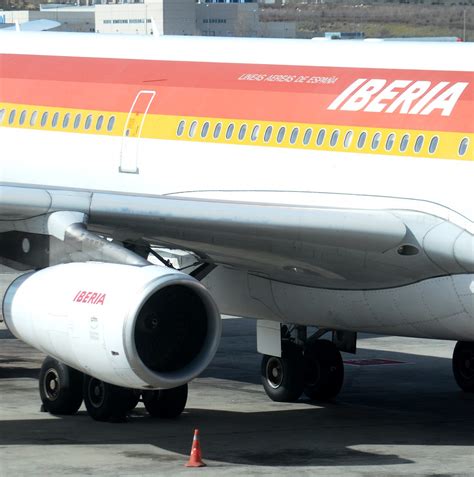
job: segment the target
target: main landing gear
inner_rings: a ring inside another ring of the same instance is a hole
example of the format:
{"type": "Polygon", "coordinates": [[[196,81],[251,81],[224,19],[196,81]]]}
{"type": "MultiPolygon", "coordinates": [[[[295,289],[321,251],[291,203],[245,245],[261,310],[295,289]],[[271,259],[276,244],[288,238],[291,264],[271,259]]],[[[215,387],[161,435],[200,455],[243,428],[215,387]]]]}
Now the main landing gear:
{"type": "Polygon", "coordinates": [[[176,418],[183,412],[187,401],[188,389],[187,383],[177,388],[163,390],[143,391],[126,388],[113,385],[84,374],[48,356],[42,364],[39,380],[39,387],[43,410],[56,415],[72,415],[77,412],[83,401],[88,413],[96,421],[120,421],[125,419],[126,415],[136,407],[138,403],[142,400],[148,413],[153,417],[168,418],[176,418]]]}
{"type": "MultiPolygon", "coordinates": [[[[293,402],[299,399],[303,393],[312,400],[325,401],[332,400],[341,390],[344,378],[344,367],[341,354],[337,346],[332,341],[317,339],[318,335],[306,340],[301,336],[294,340],[286,327],[282,327],[281,357],[264,354],[262,358],[261,370],[262,384],[267,394],[272,400],[282,402],[293,402]]],[[[354,351],[355,349],[355,333],[354,338],[354,351]]],[[[306,334],[306,329],[304,329],[304,338],[306,334]]]]}
{"type": "Polygon", "coordinates": [[[342,358],[340,352],[332,342],[325,340],[318,340],[310,346],[300,348],[292,343],[287,343],[283,346],[282,357],[264,355],[262,359],[261,373],[263,386],[267,394],[272,400],[282,402],[294,402],[304,393],[312,400],[328,401],[334,398],[341,389],[344,377],[344,370],[342,358]]]}

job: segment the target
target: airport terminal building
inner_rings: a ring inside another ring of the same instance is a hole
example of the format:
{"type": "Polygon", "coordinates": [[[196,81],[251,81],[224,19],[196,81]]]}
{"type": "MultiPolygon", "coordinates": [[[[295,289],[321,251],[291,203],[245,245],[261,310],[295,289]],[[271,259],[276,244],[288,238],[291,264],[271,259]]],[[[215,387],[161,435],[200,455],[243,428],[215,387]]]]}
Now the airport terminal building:
{"type": "Polygon", "coordinates": [[[210,2],[191,0],[142,0],[138,1],[102,0],[92,5],[74,6],[59,4],[41,4],[39,10],[28,10],[0,12],[0,23],[12,24],[41,19],[53,20],[62,24],[55,30],[63,31],[109,33],[136,34],[181,35],[268,37],[279,37],[292,38],[296,36],[296,22],[260,22],[258,3],[253,1],[225,2],[210,2]]]}

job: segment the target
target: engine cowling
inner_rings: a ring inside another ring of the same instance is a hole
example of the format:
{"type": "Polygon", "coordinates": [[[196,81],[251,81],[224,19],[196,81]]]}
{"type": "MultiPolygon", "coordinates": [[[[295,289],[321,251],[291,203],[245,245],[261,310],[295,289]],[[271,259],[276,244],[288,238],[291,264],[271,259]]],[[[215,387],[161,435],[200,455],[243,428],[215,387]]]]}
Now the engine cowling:
{"type": "Polygon", "coordinates": [[[4,297],[3,312],[6,325],[16,337],[76,369],[109,383],[132,388],[170,388],[179,386],[198,376],[209,364],[217,349],[221,333],[221,319],[217,307],[206,288],[195,279],[181,272],[158,266],[135,267],[115,264],[90,262],[59,265],[21,276],[11,284],[4,297]]]}

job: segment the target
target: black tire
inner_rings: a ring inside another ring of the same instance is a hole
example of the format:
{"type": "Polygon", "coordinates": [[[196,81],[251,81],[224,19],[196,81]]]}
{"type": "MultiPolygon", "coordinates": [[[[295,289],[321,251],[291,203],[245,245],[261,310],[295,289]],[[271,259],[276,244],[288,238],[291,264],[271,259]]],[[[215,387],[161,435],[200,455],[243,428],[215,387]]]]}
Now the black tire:
{"type": "Polygon", "coordinates": [[[285,343],[282,350],[282,358],[267,355],[263,355],[261,366],[261,374],[262,382],[265,392],[273,401],[280,402],[296,402],[302,394],[304,385],[303,362],[303,357],[301,349],[292,343],[285,343]]]}
{"type": "Polygon", "coordinates": [[[340,391],[342,387],[344,378],[344,366],[341,354],[337,348],[331,341],[323,340],[318,340],[306,347],[304,353],[304,392],[310,399],[314,400],[327,401],[333,399],[340,391]]]}
{"type": "Polygon", "coordinates": [[[112,419],[124,419],[131,406],[135,400],[135,390],[121,387],[106,383],[98,379],[86,375],[84,378],[83,392],[84,402],[89,415],[95,420],[100,421],[106,421],[112,419]]]}
{"type": "Polygon", "coordinates": [[[151,391],[147,391],[143,392],[143,402],[147,411],[152,417],[156,417],[170,419],[178,417],[183,411],[186,405],[188,394],[188,385],[185,384],[176,388],[151,391]]]}
{"type": "Polygon", "coordinates": [[[474,343],[470,342],[458,342],[454,349],[452,363],[453,374],[458,385],[464,392],[474,392],[474,343]]]}
{"type": "Polygon", "coordinates": [[[76,370],[49,356],[45,358],[42,364],[39,377],[39,389],[41,400],[45,410],[55,415],[72,415],[76,413],[82,404],[82,396],[83,374],[76,370]]]}

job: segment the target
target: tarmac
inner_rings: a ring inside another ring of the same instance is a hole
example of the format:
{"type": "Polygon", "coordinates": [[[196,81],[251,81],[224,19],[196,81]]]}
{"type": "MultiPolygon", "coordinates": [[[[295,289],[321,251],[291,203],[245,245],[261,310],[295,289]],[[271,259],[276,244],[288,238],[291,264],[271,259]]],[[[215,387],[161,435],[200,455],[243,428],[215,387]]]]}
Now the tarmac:
{"type": "Polygon", "coordinates": [[[192,475],[229,476],[240,475],[263,476],[453,476],[474,474],[474,395],[463,394],[457,387],[452,376],[450,359],[454,342],[362,335],[358,342],[358,355],[344,355],[346,376],[344,387],[334,402],[322,405],[303,399],[295,404],[273,403],[265,394],[260,383],[260,356],[256,353],[255,321],[235,318],[224,319],[224,332],[220,348],[213,362],[203,375],[191,383],[188,404],[184,413],[177,420],[161,420],[148,417],[141,403],[124,423],[103,423],[90,420],[83,407],[75,417],[56,417],[40,412],[37,378],[43,355],[17,340],[0,323],[0,476],[169,476],[192,475]],[[195,427],[200,430],[202,454],[207,467],[198,469],[186,468],[195,427]]]}

